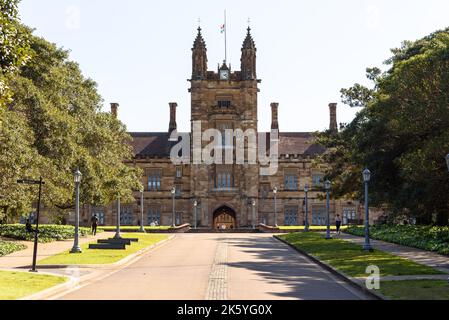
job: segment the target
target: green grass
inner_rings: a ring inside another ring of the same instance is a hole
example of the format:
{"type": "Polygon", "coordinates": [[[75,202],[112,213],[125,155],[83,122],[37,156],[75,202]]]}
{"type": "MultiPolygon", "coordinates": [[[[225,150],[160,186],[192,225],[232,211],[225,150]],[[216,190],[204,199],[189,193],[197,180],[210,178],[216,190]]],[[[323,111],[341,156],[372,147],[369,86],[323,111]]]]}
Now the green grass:
{"type": "Polygon", "coordinates": [[[449,300],[449,285],[448,281],[442,280],[408,280],[404,281],[381,281],[380,290],[382,294],[393,300],[449,300]]]}
{"type": "Polygon", "coordinates": [[[63,277],[23,272],[0,271],[0,300],[12,300],[19,299],[46,289],[62,283],[66,282],[67,278],[63,277]]]}
{"type": "Polygon", "coordinates": [[[74,265],[97,264],[107,264],[114,263],[138,251],[163,240],[167,239],[169,235],[157,234],[151,234],[136,233],[132,234],[122,234],[122,237],[135,238],[139,238],[138,243],[134,242],[124,250],[100,250],[88,249],[88,244],[81,245],[82,253],[76,254],[72,254],[67,251],[55,255],[39,261],[38,265],[74,265]]]}
{"type": "Polygon", "coordinates": [[[6,241],[0,240],[0,257],[14,252],[17,251],[23,250],[27,248],[27,246],[22,244],[10,241],[6,241]]]}
{"type": "MultiPolygon", "coordinates": [[[[282,230],[303,230],[306,228],[303,226],[279,226],[279,229],[282,230]]],[[[309,230],[314,231],[326,231],[328,227],[324,226],[309,226],[309,230]]],[[[330,227],[331,231],[336,231],[336,227],[334,226],[332,226],[330,227]]],[[[343,226],[342,225],[341,230],[344,230],[348,228],[348,226],[343,226]]]]}
{"type": "Polygon", "coordinates": [[[280,236],[283,239],[306,252],[327,263],[338,270],[350,276],[357,277],[369,276],[365,272],[367,267],[374,264],[380,268],[381,276],[420,275],[443,274],[437,270],[391,254],[377,250],[373,252],[367,252],[363,251],[361,246],[350,242],[338,239],[334,239],[326,240],[322,234],[312,233],[293,233],[280,236]]]}
{"type": "MultiPolygon", "coordinates": [[[[140,228],[140,226],[121,226],[120,228],[121,232],[138,232],[140,228]]],[[[149,231],[166,230],[170,229],[170,226],[157,226],[153,227],[149,226],[144,226],[144,230],[149,231]]],[[[98,230],[102,230],[106,232],[115,232],[117,227],[113,226],[100,226],[99,225],[98,230]]]]}

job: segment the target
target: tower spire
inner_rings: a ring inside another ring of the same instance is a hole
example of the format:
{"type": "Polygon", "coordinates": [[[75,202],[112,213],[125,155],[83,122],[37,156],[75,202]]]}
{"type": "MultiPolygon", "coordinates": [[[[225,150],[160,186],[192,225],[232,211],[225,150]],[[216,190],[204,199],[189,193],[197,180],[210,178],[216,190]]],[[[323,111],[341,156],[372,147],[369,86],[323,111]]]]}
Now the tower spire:
{"type": "Polygon", "coordinates": [[[206,45],[201,33],[201,28],[202,27],[198,26],[198,32],[193,45],[192,52],[192,80],[201,80],[206,78],[207,70],[207,52],[206,45]]]}
{"type": "Polygon", "coordinates": [[[252,80],[256,79],[256,53],[257,49],[256,48],[255,43],[251,35],[251,29],[249,25],[247,29],[247,34],[242,46],[241,66],[242,80],[252,80]]]}

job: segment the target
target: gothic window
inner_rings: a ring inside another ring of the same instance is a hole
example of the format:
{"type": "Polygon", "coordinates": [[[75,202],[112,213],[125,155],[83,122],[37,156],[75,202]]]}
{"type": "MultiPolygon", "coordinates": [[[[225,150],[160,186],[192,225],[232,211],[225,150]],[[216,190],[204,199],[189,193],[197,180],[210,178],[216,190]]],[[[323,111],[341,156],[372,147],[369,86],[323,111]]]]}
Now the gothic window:
{"type": "Polygon", "coordinates": [[[148,209],[147,220],[147,224],[150,225],[153,223],[157,225],[160,225],[161,221],[161,212],[160,207],[153,206],[155,207],[151,207],[148,209]]]}
{"type": "Polygon", "coordinates": [[[297,226],[298,224],[298,207],[296,206],[292,206],[290,207],[285,207],[284,216],[284,225],[287,226],[297,226]]]}
{"type": "Polygon", "coordinates": [[[323,207],[314,207],[316,206],[312,207],[312,224],[318,226],[323,226],[327,224],[327,220],[326,209],[323,207]]]}
{"type": "Polygon", "coordinates": [[[231,106],[231,101],[227,100],[219,100],[218,103],[218,108],[220,108],[229,109],[231,106]]]}
{"type": "Polygon", "coordinates": [[[176,197],[180,197],[182,193],[182,186],[180,184],[176,184],[178,185],[175,185],[175,195],[176,197]]]}
{"type": "Polygon", "coordinates": [[[323,184],[323,179],[324,175],[320,173],[313,173],[312,176],[312,186],[315,187],[321,187],[323,184]]]}
{"type": "Polygon", "coordinates": [[[271,187],[272,186],[268,183],[263,183],[265,184],[261,184],[260,191],[261,197],[262,199],[266,199],[268,197],[271,187]]]}
{"type": "Polygon", "coordinates": [[[148,183],[148,191],[160,191],[161,189],[161,175],[162,175],[160,170],[149,170],[147,171],[148,183]]]}
{"type": "Polygon", "coordinates": [[[298,178],[297,174],[286,173],[284,176],[284,179],[285,189],[289,191],[294,191],[298,190],[298,178]]]}
{"type": "Polygon", "coordinates": [[[232,168],[220,168],[216,170],[215,184],[215,188],[220,189],[225,189],[232,188],[234,184],[234,181],[232,172],[232,168]]]}
{"type": "Polygon", "coordinates": [[[233,129],[232,123],[222,122],[218,123],[217,124],[217,128],[221,133],[222,142],[222,146],[226,146],[226,130],[230,130],[233,129]]]}
{"type": "Polygon", "coordinates": [[[354,223],[356,219],[356,211],[354,207],[350,208],[343,208],[343,224],[348,225],[346,224],[354,223]]]}
{"type": "Polygon", "coordinates": [[[96,215],[98,219],[98,224],[101,225],[105,225],[105,217],[104,208],[98,207],[94,207],[92,213],[92,217],[96,215]]]}
{"type": "Polygon", "coordinates": [[[176,178],[181,178],[182,176],[182,170],[181,166],[177,166],[176,169],[176,178]]]}
{"type": "Polygon", "coordinates": [[[132,209],[130,206],[122,206],[120,212],[120,224],[123,225],[127,225],[129,226],[133,224],[133,220],[132,209]]]}

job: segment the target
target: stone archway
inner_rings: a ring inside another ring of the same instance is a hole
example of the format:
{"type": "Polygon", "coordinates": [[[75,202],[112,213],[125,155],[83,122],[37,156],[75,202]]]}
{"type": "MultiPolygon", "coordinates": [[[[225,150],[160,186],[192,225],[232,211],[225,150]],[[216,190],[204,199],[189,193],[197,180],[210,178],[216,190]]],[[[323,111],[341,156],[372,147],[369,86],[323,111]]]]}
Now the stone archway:
{"type": "Polygon", "coordinates": [[[226,230],[235,229],[236,227],[236,215],[235,211],[227,206],[223,206],[221,207],[220,207],[214,212],[213,217],[213,228],[216,229],[222,229],[226,230]]]}

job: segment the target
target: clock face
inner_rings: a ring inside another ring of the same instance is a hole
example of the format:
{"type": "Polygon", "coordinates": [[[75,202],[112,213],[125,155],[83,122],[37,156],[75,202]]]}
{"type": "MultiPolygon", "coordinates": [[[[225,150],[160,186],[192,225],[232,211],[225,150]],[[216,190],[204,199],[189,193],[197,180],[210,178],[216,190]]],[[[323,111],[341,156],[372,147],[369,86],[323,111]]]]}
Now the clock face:
{"type": "Polygon", "coordinates": [[[227,70],[220,70],[220,79],[223,80],[228,80],[229,78],[229,71],[227,70]]]}

